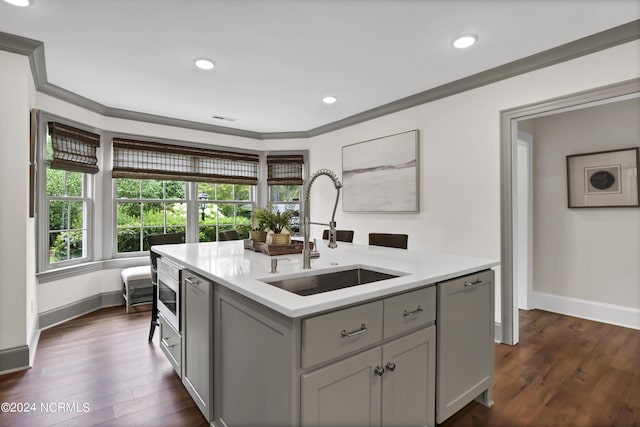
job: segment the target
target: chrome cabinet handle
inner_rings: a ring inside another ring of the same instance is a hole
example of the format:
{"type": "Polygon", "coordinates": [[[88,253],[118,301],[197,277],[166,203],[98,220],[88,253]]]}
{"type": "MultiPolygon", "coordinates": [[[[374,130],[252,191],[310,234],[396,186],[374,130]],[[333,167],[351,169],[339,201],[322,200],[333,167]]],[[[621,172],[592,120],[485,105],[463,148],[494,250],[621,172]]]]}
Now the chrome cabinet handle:
{"type": "Polygon", "coordinates": [[[479,279],[477,281],[471,282],[465,281],[464,284],[465,287],[475,286],[483,283],[483,281],[479,279]]]}
{"type": "Polygon", "coordinates": [[[185,282],[189,284],[195,285],[199,284],[199,280],[194,279],[191,277],[187,277],[189,278],[185,278],[185,282]]]}
{"type": "Polygon", "coordinates": [[[195,279],[191,278],[185,278],[185,283],[192,285],[190,289],[194,291],[194,292],[198,292],[202,294],[205,294],[205,290],[201,288],[200,284],[200,280],[195,279]]]}
{"type": "Polygon", "coordinates": [[[374,374],[380,376],[382,376],[383,375],[385,371],[382,367],[378,366],[376,366],[374,370],[374,374]]]}
{"type": "Polygon", "coordinates": [[[170,348],[175,347],[177,344],[178,343],[170,344],[167,342],[167,339],[168,337],[162,339],[162,344],[167,347],[170,348]]]}
{"type": "Polygon", "coordinates": [[[396,367],[395,363],[391,362],[388,362],[386,365],[386,370],[393,372],[396,368],[396,367]]]}
{"type": "Polygon", "coordinates": [[[419,304],[416,309],[410,312],[405,309],[403,313],[403,316],[406,317],[414,316],[423,311],[423,310],[419,304]]]}
{"type": "Polygon", "coordinates": [[[364,333],[367,332],[367,328],[365,324],[363,323],[362,322],[360,329],[355,331],[347,332],[344,328],[341,332],[341,335],[343,338],[348,337],[353,337],[364,333]]]}

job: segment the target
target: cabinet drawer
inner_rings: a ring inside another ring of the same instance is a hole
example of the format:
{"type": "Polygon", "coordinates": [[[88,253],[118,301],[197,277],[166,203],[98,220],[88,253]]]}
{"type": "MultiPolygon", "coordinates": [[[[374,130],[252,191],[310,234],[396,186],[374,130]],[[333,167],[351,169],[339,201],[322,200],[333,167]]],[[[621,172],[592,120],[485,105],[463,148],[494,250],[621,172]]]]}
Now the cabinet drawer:
{"type": "Polygon", "coordinates": [[[331,359],[357,350],[380,341],[382,337],[383,305],[382,300],[333,312],[303,320],[302,333],[302,368],[307,368],[331,359]]]}
{"type": "Polygon", "coordinates": [[[181,355],[181,335],[176,331],[173,328],[161,315],[158,316],[160,327],[160,348],[168,359],[179,376],[181,376],[181,364],[182,360],[181,355]]]}
{"type": "Polygon", "coordinates": [[[489,283],[493,283],[494,277],[494,273],[492,269],[479,272],[446,281],[437,283],[440,288],[446,287],[447,292],[453,292],[466,290],[467,291],[471,291],[474,287],[478,287],[489,283]]]}
{"type": "Polygon", "coordinates": [[[436,319],[436,287],[433,286],[388,298],[384,300],[384,339],[388,338],[401,333],[418,327],[423,326],[436,319]]]}

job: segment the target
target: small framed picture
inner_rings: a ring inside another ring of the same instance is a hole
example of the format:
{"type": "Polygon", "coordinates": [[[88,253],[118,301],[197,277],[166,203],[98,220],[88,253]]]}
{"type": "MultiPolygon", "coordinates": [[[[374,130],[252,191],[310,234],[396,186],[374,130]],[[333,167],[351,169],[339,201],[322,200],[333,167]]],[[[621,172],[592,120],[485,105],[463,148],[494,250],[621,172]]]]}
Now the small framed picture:
{"type": "Polygon", "coordinates": [[[640,178],[638,174],[638,163],[640,163],[639,148],[630,148],[572,155],[566,157],[567,169],[568,208],[601,207],[639,207],[638,189],[640,182],[640,178]]]}

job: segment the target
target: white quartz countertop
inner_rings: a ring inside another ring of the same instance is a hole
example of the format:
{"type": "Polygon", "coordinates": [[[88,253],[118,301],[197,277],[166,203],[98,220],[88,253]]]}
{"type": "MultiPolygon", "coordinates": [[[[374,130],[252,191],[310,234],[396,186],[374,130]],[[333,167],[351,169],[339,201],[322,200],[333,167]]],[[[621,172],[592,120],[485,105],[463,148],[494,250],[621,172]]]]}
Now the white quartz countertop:
{"type": "Polygon", "coordinates": [[[320,257],[311,260],[311,270],[302,270],[302,254],[285,255],[279,256],[278,273],[270,274],[270,256],[244,248],[243,240],[233,241],[154,246],[153,250],[162,256],[225,287],[245,296],[290,318],[307,316],[324,311],[405,291],[497,266],[499,262],[491,259],[362,245],[338,242],[338,249],[328,249],[325,242],[319,242],[320,257]],[[306,296],[301,296],[268,284],[261,280],[275,280],[341,270],[349,267],[365,267],[381,272],[402,273],[402,277],[306,296]]]}

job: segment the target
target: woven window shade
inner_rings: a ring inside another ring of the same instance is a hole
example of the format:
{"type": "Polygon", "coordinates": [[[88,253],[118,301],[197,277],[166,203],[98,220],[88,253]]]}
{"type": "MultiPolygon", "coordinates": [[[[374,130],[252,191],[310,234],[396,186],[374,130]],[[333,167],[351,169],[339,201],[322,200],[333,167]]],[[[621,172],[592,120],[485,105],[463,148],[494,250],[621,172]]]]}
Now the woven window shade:
{"type": "Polygon", "coordinates": [[[53,159],[49,161],[49,166],[53,169],[60,169],[70,171],[75,171],[93,174],[97,173],[99,169],[97,165],[97,149],[100,145],[100,135],[66,125],[56,122],[49,122],[48,126],[52,144],[53,154],[53,159]]]}
{"type": "Polygon", "coordinates": [[[258,181],[258,155],[214,150],[173,145],[153,142],[113,138],[113,178],[124,178],[170,180],[256,185],[258,181]]]}
{"type": "Polygon", "coordinates": [[[302,155],[273,155],[267,156],[268,174],[268,185],[303,185],[303,168],[304,160],[302,155]]]}

